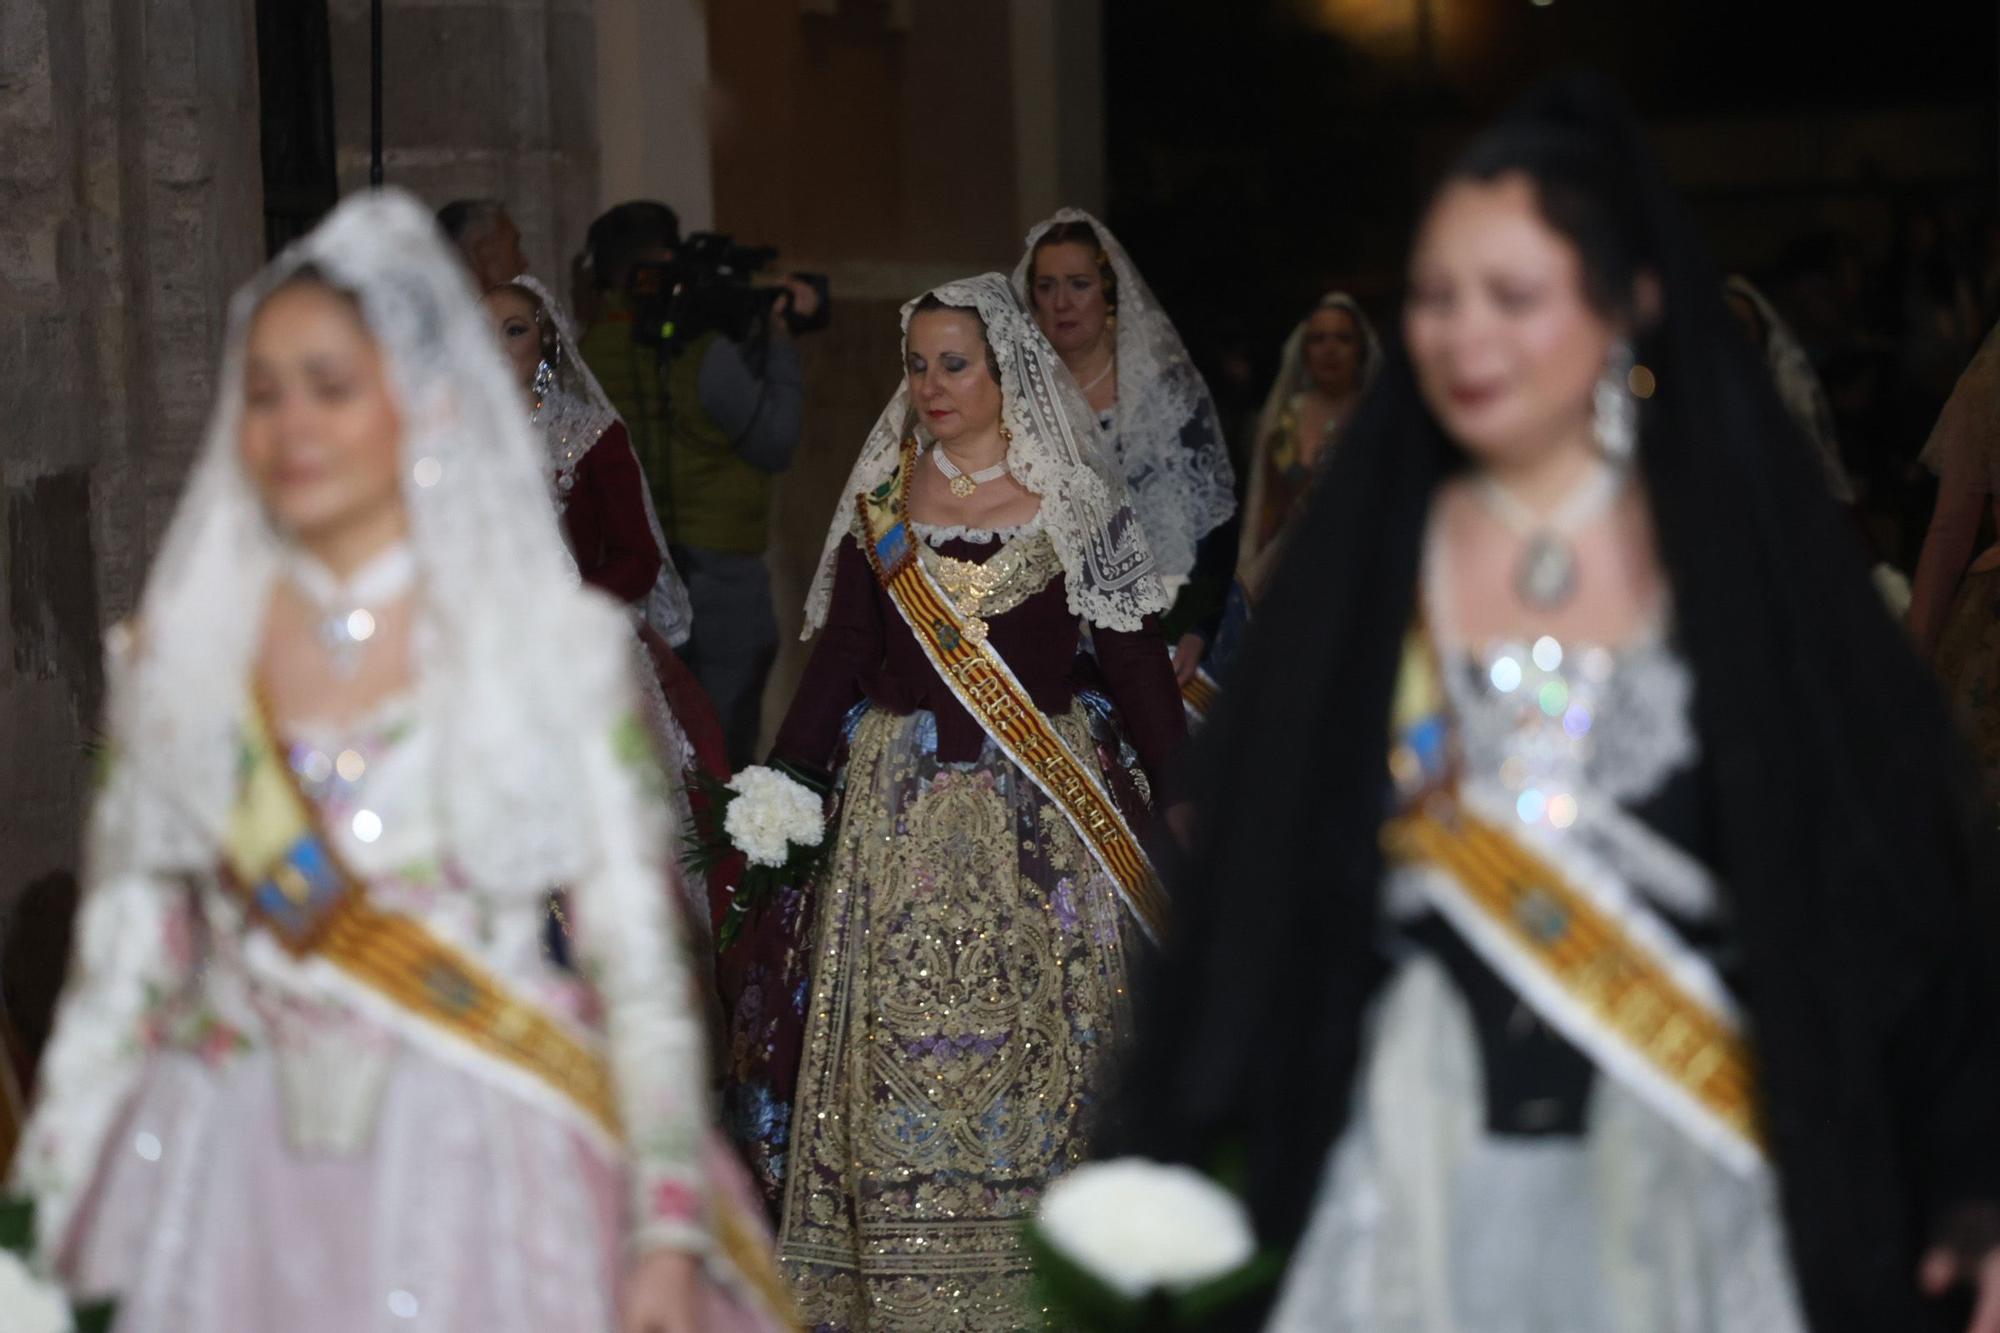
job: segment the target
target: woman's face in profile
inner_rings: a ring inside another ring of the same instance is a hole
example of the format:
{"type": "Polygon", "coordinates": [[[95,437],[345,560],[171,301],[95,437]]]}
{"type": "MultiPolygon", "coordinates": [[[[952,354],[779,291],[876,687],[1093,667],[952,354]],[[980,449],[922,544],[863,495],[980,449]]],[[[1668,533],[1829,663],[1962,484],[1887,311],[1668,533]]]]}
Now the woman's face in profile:
{"type": "Polygon", "coordinates": [[[1438,421],[1463,449],[1486,462],[1523,458],[1589,427],[1595,387],[1621,330],[1587,300],[1581,256],[1571,243],[1542,219],[1534,184],[1523,174],[1511,174],[1489,181],[1464,180],[1445,187],[1422,224],[1412,262],[1404,331],[1420,390],[1438,421]]]}
{"type": "Polygon", "coordinates": [[[535,302],[512,286],[501,286],[490,290],[482,297],[482,306],[491,323],[508,366],[523,389],[531,388],[542,357],[541,335],[535,302]]]}

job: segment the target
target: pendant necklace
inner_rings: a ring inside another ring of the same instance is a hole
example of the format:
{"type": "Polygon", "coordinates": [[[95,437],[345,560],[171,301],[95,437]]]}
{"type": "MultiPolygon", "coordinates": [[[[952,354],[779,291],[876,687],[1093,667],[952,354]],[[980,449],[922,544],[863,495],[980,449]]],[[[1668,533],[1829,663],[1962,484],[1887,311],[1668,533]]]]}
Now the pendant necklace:
{"type": "Polygon", "coordinates": [[[942,446],[932,445],[931,456],[936,467],[948,480],[952,494],[963,499],[973,495],[978,485],[995,480],[1009,471],[1008,465],[1004,458],[1000,463],[970,474],[966,473],[951,461],[942,446]]]}
{"type": "Polygon", "coordinates": [[[362,652],[379,627],[372,606],[378,607],[403,595],[415,582],[416,560],[408,542],[399,542],[363,565],[353,576],[344,582],[317,561],[302,553],[294,554],[289,571],[292,582],[314,606],[314,636],[326,652],[335,677],[348,681],[358,673],[362,652]]]}
{"type": "Polygon", "coordinates": [[[1490,474],[1481,474],[1474,491],[1497,519],[1525,544],[1514,573],[1514,590],[1524,605],[1542,613],[1558,610],[1574,596],[1578,582],[1577,559],[1570,537],[1576,530],[1602,513],[1616,496],[1624,480],[1624,470],[1601,460],[1593,474],[1579,482],[1547,517],[1536,514],[1490,474]]]}

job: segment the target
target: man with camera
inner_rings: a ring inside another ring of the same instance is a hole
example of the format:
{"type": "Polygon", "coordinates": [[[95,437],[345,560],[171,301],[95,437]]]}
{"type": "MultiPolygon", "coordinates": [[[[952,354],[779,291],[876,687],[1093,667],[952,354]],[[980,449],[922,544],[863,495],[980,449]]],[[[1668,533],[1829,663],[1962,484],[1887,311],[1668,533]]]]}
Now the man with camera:
{"type": "Polygon", "coordinates": [[[771,257],[769,251],[747,251],[716,235],[680,236],[677,216],[662,202],[634,201],[615,206],[591,224],[586,243],[591,279],[601,299],[580,348],[624,420],[639,454],[675,563],[690,589],[695,625],[684,657],[721,717],[733,769],[752,763],[759,739],[761,696],[777,649],[777,627],[765,557],[775,475],[787,469],[800,438],[803,379],[793,334],[822,324],[828,311],[824,281],[793,275],[776,287],[752,288],[747,275],[771,257]]]}

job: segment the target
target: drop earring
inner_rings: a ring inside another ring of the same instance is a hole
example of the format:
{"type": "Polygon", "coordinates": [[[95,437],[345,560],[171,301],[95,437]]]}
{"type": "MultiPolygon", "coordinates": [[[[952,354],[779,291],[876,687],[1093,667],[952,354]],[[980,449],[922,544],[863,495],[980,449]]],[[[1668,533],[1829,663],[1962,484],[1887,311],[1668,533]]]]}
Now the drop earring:
{"type": "Polygon", "coordinates": [[[1593,430],[1597,444],[1606,458],[1622,465],[1635,455],[1637,443],[1637,400],[1631,391],[1629,381],[1634,365],[1634,354],[1630,343],[1621,339],[1614,346],[1594,389],[1594,411],[1593,430]]]}

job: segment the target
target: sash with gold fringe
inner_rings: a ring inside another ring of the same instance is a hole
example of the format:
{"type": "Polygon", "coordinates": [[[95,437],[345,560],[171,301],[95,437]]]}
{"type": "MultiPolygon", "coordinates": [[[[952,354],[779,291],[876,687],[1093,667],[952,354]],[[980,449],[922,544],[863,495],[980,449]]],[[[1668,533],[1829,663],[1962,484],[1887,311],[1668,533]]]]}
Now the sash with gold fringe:
{"type": "Polygon", "coordinates": [[[1219,687],[1213,676],[1204,668],[1197,668],[1195,675],[1179,688],[1190,727],[1198,727],[1205,722],[1219,695],[1219,687]]]}
{"type": "MultiPolygon", "coordinates": [[[[484,1055],[529,1075],[564,1098],[612,1143],[624,1143],[610,1069],[602,1056],[533,1004],[514,995],[497,976],[413,918],[378,909],[367,900],[365,879],[351,871],[317,825],[311,804],[276,746],[261,702],[253,701],[240,740],[238,796],[225,849],[223,883],[293,957],[317,957],[416,1018],[484,1055]]],[[[788,1328],[799,1325],[793,1302],[756,1225],[725,1191],[716,1190],[710,1223],[717,1253],[737,1283],[788,1328]]]]}
{"type": "Polygon", "coordinates": [[[1407,803],[1383,828],[1382,843],[1391,865],[1412,868],[1429,902],[1538,1014],[1604,1069],[1732,1167],[1748,1174],[1764,1163],[1755,1071],[1750,1046],[1722,998],[1727,992],[1708,964],[1630,893],[1608,894],[1602,876],[1565,863],[1560,848],[1534,849],[1497,819],[1486,818],[1458,787],[1448,750],[1444,692],[1427,635],[1412,632],[1396,695],[1391,773],[1407,803]]]}
{"type": "Polygon", "coordinates": [[[873,491],[857,497],[866,555],[881,583],[947,687],[1014,764],[1030,778],[1060,811],[1112,880],[1140,926],[1155,943],[1164,938],[1171,918],[1165,892],[1139,841],[1096,773],[1064,743],[1002,658],[987,643],[985,622],[963,613],[937,585],[918,557],[906,518],[906,495],[916,445],[907,440],[898,470],[873,491]]]}
{"type": "Polygon", "coordinates": [[[480,1053],[530,1075],[565,1098],[612,1142],[622,1134],[611,1079],[603,1059],[538,1007],[515,996],[484,967],[410,917],[377,909],[367,898],[365,880],[352,872],[316,826],[312,807],[274,743],[261,706],[252,706],[241,741],[239,792],[225,849],[225,882],[253,916],[294,957],[313,956],[480,1053]]]}

